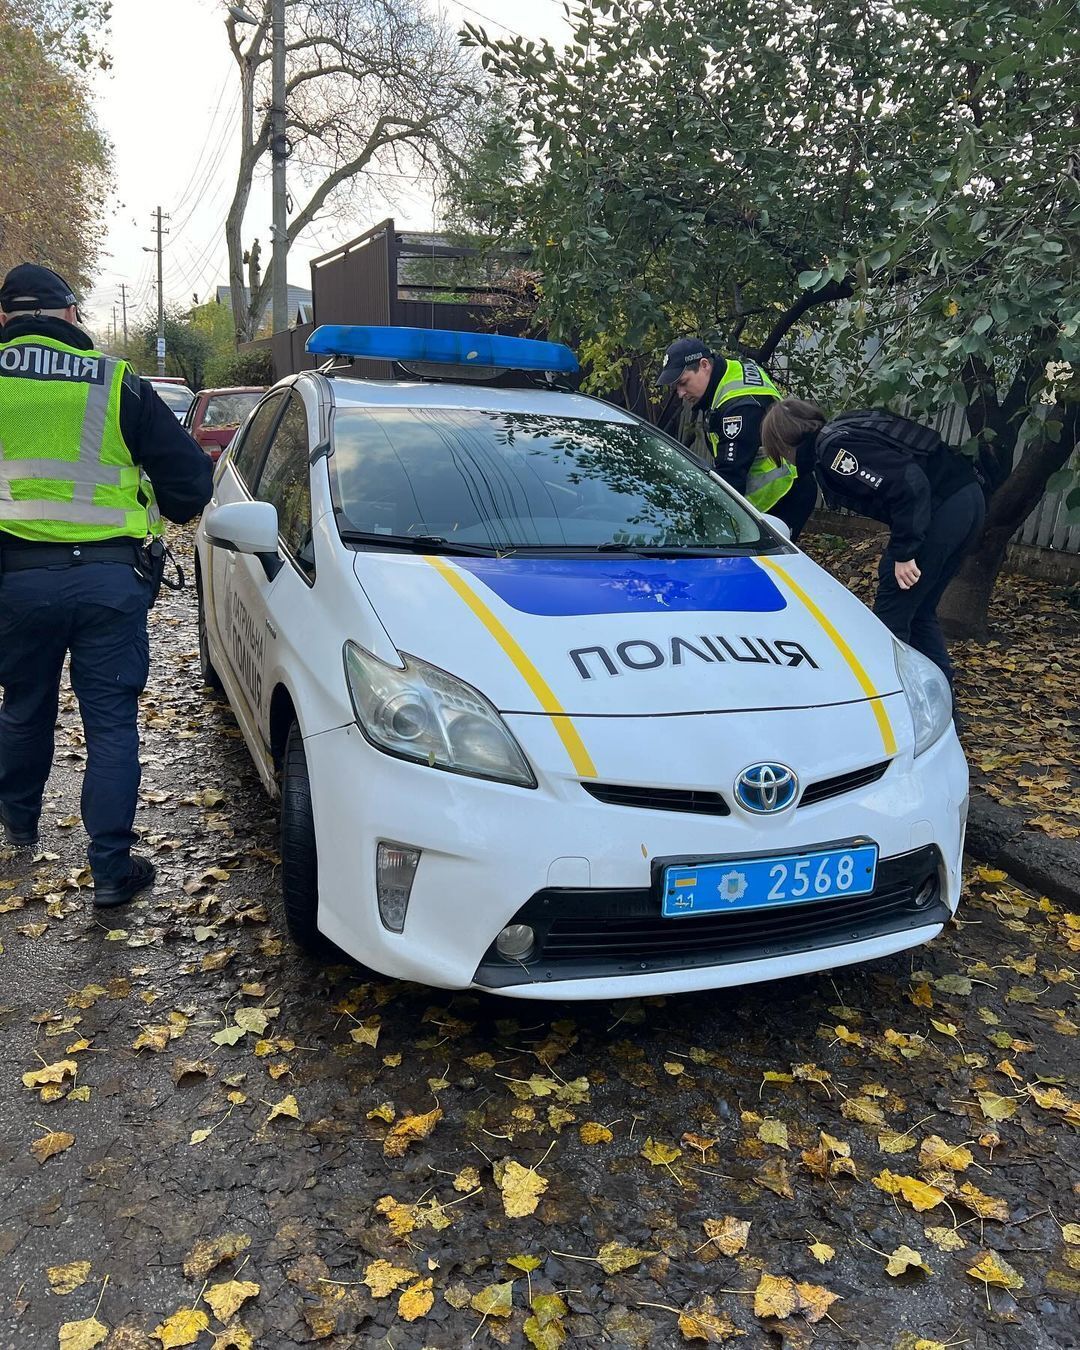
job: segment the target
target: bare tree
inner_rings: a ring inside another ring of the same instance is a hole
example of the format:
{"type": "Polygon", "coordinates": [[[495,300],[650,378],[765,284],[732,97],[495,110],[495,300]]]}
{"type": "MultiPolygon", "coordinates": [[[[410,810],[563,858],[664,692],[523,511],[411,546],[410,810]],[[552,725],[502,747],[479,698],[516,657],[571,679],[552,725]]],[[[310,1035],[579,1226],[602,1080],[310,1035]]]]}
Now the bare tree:
{"type": "MultiPolygon", "coordinates": [[[[418,0],[286,0],[286,98],[290,193],[300,204],[287,225],[289,247],[327,204],[340,209],[360,190],[366,177],[379,172],[415,173],[451,154],[459,138],[463,105],[472,102],[473,66],[448,25],[428,14],[418,0]]],[[[255,27],[237,23],[237,6],[230,6],[226,29],[241,81],[241,156],[235,191],[226,222],[230,289],[238,339],[249,340],[257,330],[273,287],[273,264],[258,279],[252,268],[250,295],[245,298],[243,224],[256,170],[270,150],[270,6],[266,0],[255,27]]]]}

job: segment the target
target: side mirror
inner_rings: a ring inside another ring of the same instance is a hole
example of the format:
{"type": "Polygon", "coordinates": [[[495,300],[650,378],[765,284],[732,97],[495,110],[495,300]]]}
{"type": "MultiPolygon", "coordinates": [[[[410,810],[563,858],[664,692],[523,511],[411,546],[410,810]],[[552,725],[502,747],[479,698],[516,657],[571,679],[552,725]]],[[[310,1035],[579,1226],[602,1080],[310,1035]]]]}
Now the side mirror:
{"type": "Polygon", "coordinates": [[[256,501],[245,501],[220,505],[205,512],[203,516],[204,531],[209,542],[218,547],[246,554],[257,555],[267,553],[278,554],[278,523],[276,509],[271,503],[256,501]]]}
{"type": "Polygon", "coordinates": [[[791,531],[789,526],[786,522],[779,518],[770,514],[765,514],[765,520],[771,528],[785,539],[791,541],[791,531]]]}

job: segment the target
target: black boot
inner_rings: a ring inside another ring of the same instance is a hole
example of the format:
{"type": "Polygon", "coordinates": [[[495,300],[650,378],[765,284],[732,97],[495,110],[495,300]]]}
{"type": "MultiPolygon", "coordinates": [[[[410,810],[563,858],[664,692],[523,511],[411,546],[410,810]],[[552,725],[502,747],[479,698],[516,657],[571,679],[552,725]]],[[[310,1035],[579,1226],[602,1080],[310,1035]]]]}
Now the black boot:
{"type": "Polygon", "coordinates": [[[94,905],[99,908],[108,908],[117,907],[127,903],[143,890],[153,885],[156,875],[156,869],[148,859],[133,855],[130,860],[130,867],[127,877],[122,881],[109,886],[100,886],[95,883],[94,896],[94,905]]]}
{"type": "Polygon", "coordinates": [[[12,825],[9,821],[4,809],[0,806],[0,825],[2,825],[6,842],[13,847],[29,847],[38,843],[38,834],[37,825],[22,828],[12,825]]]}

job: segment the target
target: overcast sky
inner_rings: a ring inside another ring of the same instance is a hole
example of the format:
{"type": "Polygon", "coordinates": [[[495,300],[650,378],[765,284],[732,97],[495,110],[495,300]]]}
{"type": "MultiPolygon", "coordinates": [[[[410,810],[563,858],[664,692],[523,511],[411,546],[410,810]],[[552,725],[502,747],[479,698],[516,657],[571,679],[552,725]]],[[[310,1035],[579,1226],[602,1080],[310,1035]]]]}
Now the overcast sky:
{"type": "MultiPolygon", "coordinates": [[[[116,192],[110,207],[108,234],[96,284],[86,306],[91,324],[101,331],[111,327],[114,302],[120,324],[121,282],[127,286],[129,326],[156,310],[156,258],[153,214],[157,206],[171,216],[164,244],[164,292],[166,304],[187,305],[213,297],[216,286],[228,282],[223,229],[238,162],[238,82],[223,23],[225,0],[113,0],[111,35],[112,71],[95,79],[96,110],[103,130],[113,145],[116,192]]],[[[384,179],[385,200],[372,202],[370,216],[357,221],[319,220],[290,250],[289,281],[309,286],[308,261],[391,214],[400,225],[426,230],[439,220],[430,184],[384,179]]],[[[482,21],[493,31],[506,31],[507,23],[525,37],[559,40],[565,26],[560,0],[477,0],[476,7],[453,0],[433,0],[455,25],[467,20],[482,21]]],[[[251,194],[243,238],[262,240],[264,264],[270,260],[269,162],[263,183],[251,194]]]]}

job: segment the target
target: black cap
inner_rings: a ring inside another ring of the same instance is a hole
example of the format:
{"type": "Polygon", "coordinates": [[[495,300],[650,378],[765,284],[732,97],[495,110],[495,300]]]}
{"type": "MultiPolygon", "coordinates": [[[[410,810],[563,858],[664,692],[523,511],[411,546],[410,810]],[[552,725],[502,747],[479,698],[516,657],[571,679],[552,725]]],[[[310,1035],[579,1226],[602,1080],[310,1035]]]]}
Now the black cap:
{"type": "Polygon", "coordinates": [[[16,266],[9,271],[0,286],[0,309],[7,313],[48,309],[64,309],[76,304],[76,297],[67,283],[60,275],[46,267],[34,264],[24,263],[16,266]]]}
{"type": "Polygon", "coordinates": [[[713,354],[701,338],[688,337],[676,340],[666,351],[665,364],[658,378],[660,385],[673,385],[686,370],[695,367],[702,358],[712,359],[713,354]]]}

